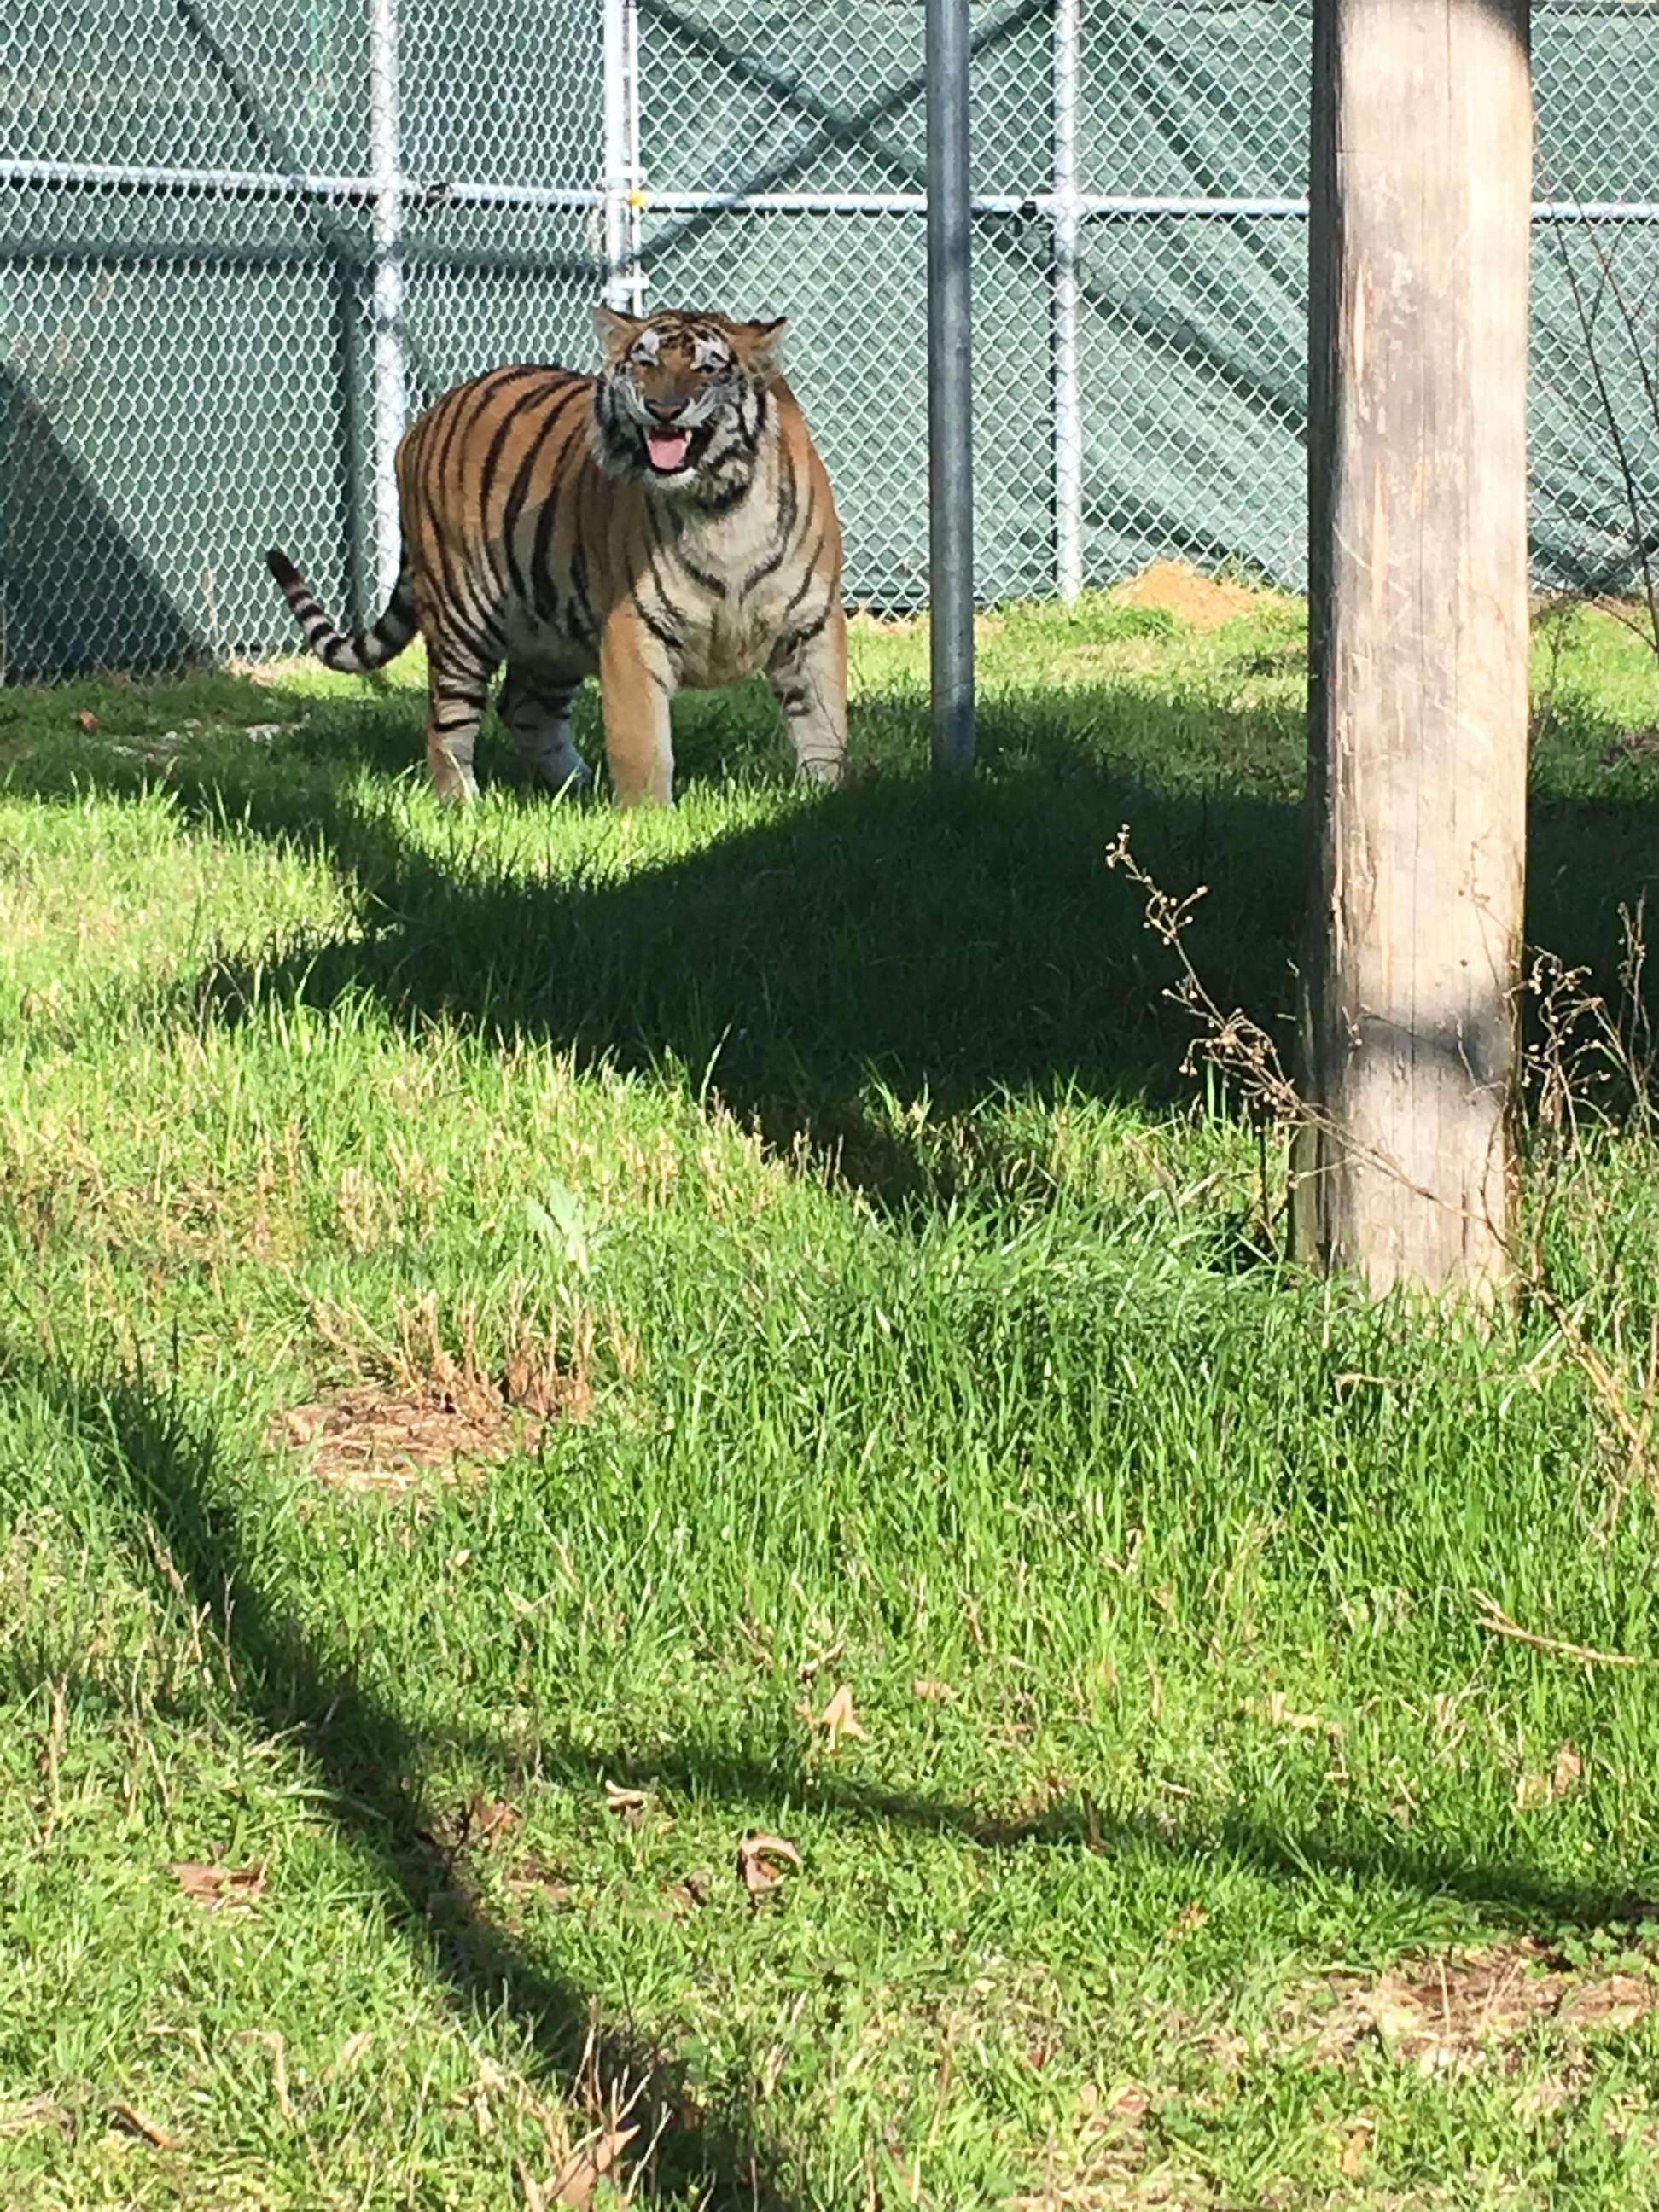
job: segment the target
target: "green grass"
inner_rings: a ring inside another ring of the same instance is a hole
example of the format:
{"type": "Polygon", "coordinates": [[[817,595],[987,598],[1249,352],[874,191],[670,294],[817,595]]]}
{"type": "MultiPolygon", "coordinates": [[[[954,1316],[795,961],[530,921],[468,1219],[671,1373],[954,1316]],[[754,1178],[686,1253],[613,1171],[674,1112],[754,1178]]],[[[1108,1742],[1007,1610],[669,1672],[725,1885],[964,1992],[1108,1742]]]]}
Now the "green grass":
{"type": "MultiPolygon", "coordinates": [[[[300,670],[0,694],[0,2202],[9,2208],[529,2207],[626,2082],[655,2149],[612,2175],[640,2205],[811,2208],[1649,2205],[1659,2198],[1659,2015],[1641,2013],[1659,1950],[1641,1907],[1659,1894],[1659,1510],[1586,1368],[1539,1301],[1484,1334],[1297,1278],[1273,1258],[1284,1176],[1215,1090],[1186,1082],[1166,961],[1103,852],[1121,823],[1167,887],[1210,886],[1191,944],[1216,994],[1286,1033],[1298,907],[1303,612],[1266,595],[1214,630],[1108,598],[984,624],[981,771],[959,788],[926,775],[925,635],[854,626],[854,779],[829,799],[793,791],[767,702],[750,693],[684,702],[682,805],[653,819],[530,793],[498,737],[494,788],[459,819],[424,791],[410,677],[374,690],[300,670]],[[557,1356],[569,1398],[532,1448],[395,1485],[325,1481],[282,1418],[343,1387],[405,1393],[444,1364],[476,1381],[520,1352],[557,1356]],[[1561,1978],[1571,2003],[1474,2018],[1457,1960],[1472,1945],[1561,1978]],[[1441,2027],[1364,2034],[1336,2023],[1411,1981],[1446,1990],[1441,2027]],[[803,1865],[751,1905],[734,1863],[751,1827],[788,1838],[803,1865]],[[210,1912],[169,1870],[179,1861],[264,1869],[251,1902],[210,1912]],[[1527,1632],[1644,1662],[1589,1665],[1483,1627],[1482,1593],[1527,1632]],[[479,1794],[517,1819],[469,1845],[459,1820],[479,1794]],[[814,1719],[845,1685],[863,1732],[832,1742],[814,1719]]],[[[1653,659],[1610,618],[1586,612],[1540,661],[1530,935],[1612,983],[1626,903],[1654,882],[1653,659]]],[[[1549,1282],[1640,1422],[1659,1281],[1659,1146],[1613,1122],[1530,1152],[1528,1197],[1549,1282]]]]}

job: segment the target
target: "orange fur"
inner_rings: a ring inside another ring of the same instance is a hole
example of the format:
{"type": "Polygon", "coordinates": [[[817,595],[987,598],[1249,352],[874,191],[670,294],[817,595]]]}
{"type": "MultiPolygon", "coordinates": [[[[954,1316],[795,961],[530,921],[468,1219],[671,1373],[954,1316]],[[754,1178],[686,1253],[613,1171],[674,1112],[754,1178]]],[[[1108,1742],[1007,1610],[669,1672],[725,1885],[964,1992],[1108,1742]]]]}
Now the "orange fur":
{"type": "Polygon", "coordinates": [[[596,317],[606,359],[597,378],[550,366],[500,368],[446,394],[407,431],[397,454],[404,568],[391,606],[364,638],[342,638],[283,555],[269,557],[313,649],[328,665],[351,670],[380,665],[420,630],[429,658],[427,759],[435,788],[450,799],[473,793],[472,753],[490,678],[506,662],[499,708],[521,749],[555,788],[587,778],[570,738],[570,702],[586,676],[600,677],[607,757],[618,802],[669,801],[673,781],[669,702],[678,689],[717,686],[763,671],[784,710],[803,775],[837,781],[845,754],[846,683],[841,535],[829,479],[776,358],[782,326],[669,312],[637,320],[602,307],[596,317]]]}

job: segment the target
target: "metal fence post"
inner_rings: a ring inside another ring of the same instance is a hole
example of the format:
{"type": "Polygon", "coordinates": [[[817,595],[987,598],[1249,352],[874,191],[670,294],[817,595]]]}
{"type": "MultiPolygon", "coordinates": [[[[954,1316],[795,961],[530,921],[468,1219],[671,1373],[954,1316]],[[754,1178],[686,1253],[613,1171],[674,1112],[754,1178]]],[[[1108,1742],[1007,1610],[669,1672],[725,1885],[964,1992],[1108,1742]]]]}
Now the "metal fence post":
{"type": "Polygon", "coordinates": [[[1082,225],[1076,166],[1077,113],[1080,93],[1081,0],[1055,0],[1053,39],[1053,372],[1054,534],[1056,586],[1062,600],[1075,600],[1084,586],[1083,422],[1080,352],[1080,246],[1082,225]]]}
{"type": "Polygon", "coordinates": [[[970,35],[969,0],[927,0],[926,21],[928,319],[929,547],[933,760],[936,769],[958,772],[971,764],[975,752],[971,245],[969,113],[970,35]]]}
{"type": "Polygon", "coordinates": [[[373,281],[372,295],[375,573],[380,604],[384,606],[394,592],[401,565],[401,534],[394,459],[404,424],[406,394],[403,329],[403,275],[401,256],[404,185],[400,165],[397,0],[370,0],[370,146],[373,191],[373,281]]]}
{"type": "Polygon", "coordinates": [[[640,210],[643,197],[640,151],[638,19],[635,0],[604,0],[604,97],[605,300],[611,307],[637,314],[643,312],[644,276],[640,251],[640,210]]]}

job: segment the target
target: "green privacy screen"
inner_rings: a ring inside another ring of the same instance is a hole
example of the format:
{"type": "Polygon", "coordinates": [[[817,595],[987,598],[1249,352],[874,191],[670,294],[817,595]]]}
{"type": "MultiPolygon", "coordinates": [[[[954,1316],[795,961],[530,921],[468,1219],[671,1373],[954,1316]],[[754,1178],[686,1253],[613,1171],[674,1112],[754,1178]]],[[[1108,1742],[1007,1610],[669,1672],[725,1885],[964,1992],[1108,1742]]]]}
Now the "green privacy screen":
{"type": "MultiPolygon", "coordinates": [[[[0,41],[0,655],[12,681],[103,665],[143,668],[288,649],[293,632],[259,557],[269,543],[289,546],[331,606],[355,621],[373,614],[396,543],[386,470],[398,422],[453,381],[511,358],[591,359],[590,307],[599,295],[790,316],[793,373],[831,466],[848,532],[850,597],[882,610],[917,606],[927,586],[922,7],[915,0],[12,0],[0,41]]],[[[1307,6],[1286,0],[988,0],[974,8],[978,587],[986,600],[1108,581],[1164,554],[1303,582],[1307,6]]],[[[1534,294],[1533,485],[1534,566],[1540,582],[1598,586],[1628,579],[1638,551],[1620,460],[1595,392],[1584,313],[1644,514],[1659,509],[1659,0],[1540,0],[1534,13],[1540,119],[1534,294]]]]}

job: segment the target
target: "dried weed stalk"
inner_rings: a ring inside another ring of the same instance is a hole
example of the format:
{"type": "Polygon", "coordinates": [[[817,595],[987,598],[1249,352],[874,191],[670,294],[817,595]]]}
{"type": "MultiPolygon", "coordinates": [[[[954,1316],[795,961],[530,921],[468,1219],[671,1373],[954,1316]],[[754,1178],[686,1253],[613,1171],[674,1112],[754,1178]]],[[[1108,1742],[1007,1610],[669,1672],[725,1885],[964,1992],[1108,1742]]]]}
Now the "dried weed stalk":
{"type": "Polygon", "coordinates": [[[431,1291],[396,1311],[392,1334],[375,1330],[360,1313],[312,1300],[313,1324],[353,1380],[276,1418],[271,1440],[309,1453],[313,1470],[323,1481],[354,1487],[402,1487],[434,1468],[494,1465],[520,1450],[533,1450],[550,1419],[584,1418],[591,1406],[595,1329],[591,1315],[532,1304],[524,1285],[514,1285],[495,1357],[485,1355],[477,1310],[464,1304],[447,1324],[431,1291]]]}
{"type": "MultiPolygon", "coordinates": [[[[1569,968],[1552,953],[1534,952],[1518,988],[1516,1011],[1525,1036],[1522,1054],[1522,1100],[1531,1098],[1530,1150],[1537,1194],[1524,1247],[1513,1237],[1504,1239],[1521,1297],[1545,1310],[1589,1388],[1609,1443],[1617,1447],[1620,1466],[1608,1512],[1638,1479],[1659,1498],[1659,1462],[1652,1447],[1656,1401],[1659,1397],[1659,1317],[1656,1317],[1635,1400],[1591,1340],[1576,1309],[1549,1281],[1546,1234],[1566,1174],[1583,1153],[1589,1135],[1617,1127],[1646,1137],[1655,1134],[1656,1044],[1645,1003],[1645,899],[1619,908],[1623,941],[1613,1004],[1594,988],[1587,968],[1569,968]]],[[[1272,1125],[1287,1141],[1297,1130],[1314,1129],[1352,1146],[1352,1136],[1300,1095],[1272,1036],[1247,1012],[1221,1006],[1192,960],[1186,937],[1207,886],[1179,896],[1164,890],[1133,855],[1126,824],[1106,850],[1107,865],[1126,875],[1142,896],[1146,926],[1176,957],[1176,980],[1164,994],[1194,1025],[1180,1066],[1189,1078],[1211,1066],[1232,1086],[1249,1117],[1263,1133],[1272,1125]]],[[[1361,1146],[1361,1157],[1425,1197],[1398,1163],[1379,1149],[1361,1146]]]]}

